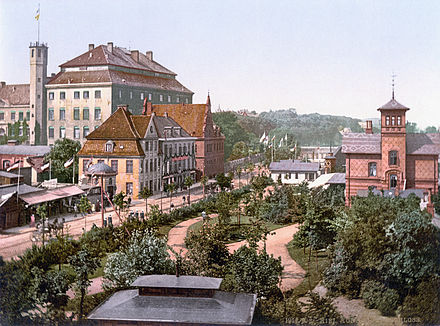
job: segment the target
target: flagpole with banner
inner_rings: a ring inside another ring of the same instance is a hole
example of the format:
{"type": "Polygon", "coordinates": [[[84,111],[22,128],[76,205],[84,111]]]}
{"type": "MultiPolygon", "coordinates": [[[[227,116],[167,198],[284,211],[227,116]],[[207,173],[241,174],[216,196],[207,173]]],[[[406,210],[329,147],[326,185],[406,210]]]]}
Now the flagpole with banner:
{"type": "Polygon", "coordinates": [[[20,179],[20,174],[21,160],[19,160],[18,171],[18,175],[17,190],[17,204],[18,202],[19,191],[20,179]]]}
{"type": "Polygon", "coordinates": [[[40,4],[38,4],[38,7],[35,18],[37,21],[38,27],[38,31],[37,44],[39,45],[40,29],[40,20],[39,22],[40,14],[40,4]]]}

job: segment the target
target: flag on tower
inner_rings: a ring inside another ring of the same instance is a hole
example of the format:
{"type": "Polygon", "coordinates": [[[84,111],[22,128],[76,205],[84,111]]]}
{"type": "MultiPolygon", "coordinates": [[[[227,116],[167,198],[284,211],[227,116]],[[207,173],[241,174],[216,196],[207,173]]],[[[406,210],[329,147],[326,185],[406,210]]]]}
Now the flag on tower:
{"type": "Polygon", "coordinates": [[[38,8],[36,12],[36,14],[35,18],[38,22],[40,15],[40,8],[38,8]]]}
{"type": "Polygon", "coordinates": [[[260,143],[262,143],[265,139],[266,137],[265,130],[261,138],[260,139],[260,143]]]}

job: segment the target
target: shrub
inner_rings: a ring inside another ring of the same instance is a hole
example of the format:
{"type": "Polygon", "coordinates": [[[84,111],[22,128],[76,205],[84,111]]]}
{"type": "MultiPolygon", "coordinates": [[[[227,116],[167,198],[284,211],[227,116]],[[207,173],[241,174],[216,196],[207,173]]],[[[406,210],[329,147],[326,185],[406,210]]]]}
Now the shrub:
{"type": "Polygon", "coordinates": [[[361,296],[364,301],[365,306],[370,309],[374,308],[379,310],[384,316],[394,316],[399,302],[399,295],[396,290],[387,288],[381,283],[377,281],[372,280],[368,280],[363,283],[361,289],[361,296]]]}
{"type": "Polygon", "coordinates": [[[399,310],[401,319],[406,323],[418,323],[436,325],[440,324],[440,276],[431,276],[431,277],[421,282],[414,293],[407,296],[399,310]]]}

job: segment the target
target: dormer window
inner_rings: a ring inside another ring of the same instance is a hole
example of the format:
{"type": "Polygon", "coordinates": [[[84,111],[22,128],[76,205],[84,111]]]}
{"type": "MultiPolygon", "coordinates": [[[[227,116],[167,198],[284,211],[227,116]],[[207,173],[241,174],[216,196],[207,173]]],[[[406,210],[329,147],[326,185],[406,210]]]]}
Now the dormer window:
{"type": "Polygon", "coordinates": [[[105,152],[113,152],[114,147],[114,143],[112,141],[108,141],[107,143],[106,141],[105,148],[105,152]]]}

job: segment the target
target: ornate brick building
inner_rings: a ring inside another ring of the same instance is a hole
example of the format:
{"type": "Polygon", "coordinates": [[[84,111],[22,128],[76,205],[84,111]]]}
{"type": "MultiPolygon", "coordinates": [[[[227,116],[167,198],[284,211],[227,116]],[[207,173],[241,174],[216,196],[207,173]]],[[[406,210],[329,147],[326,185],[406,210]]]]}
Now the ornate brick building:
{"type": "Polygon", "coordinates": [[[157,115],[161,116],[166,114],[177,122],[185,130],[193,137],[196,137],[196,144],[195,146],[196,158],[197,180],[203,175],[211,177],[224,172],[224,143],[225,137],[221,132],[219,127],[214,124],[212,117],[210,96],[208,95],[206,104],[172,104],[156,105],[146,101],[143,108],[148,116],[152,111],[157,115]]]}
{"type": "Polygon", "coordinates": [[[395,100],[393,91],[392,99],[377,110],[381,112],[381,134],[373,134],[371,121],[367,121],[366,133],[349,133],[343,136],[342,150],[346,155],[346,204],[350,205],[352,196],[356,196],[360,192],[370,189],[376,189],[380,191],[387,191],[386,195],[399,195],[402,191],[410,189],[422,189],[428,194],[438,193],[438,161],[440,150],[440,133],[426,134],[406,134],[406,113],[409,109],[395,100]]]}

